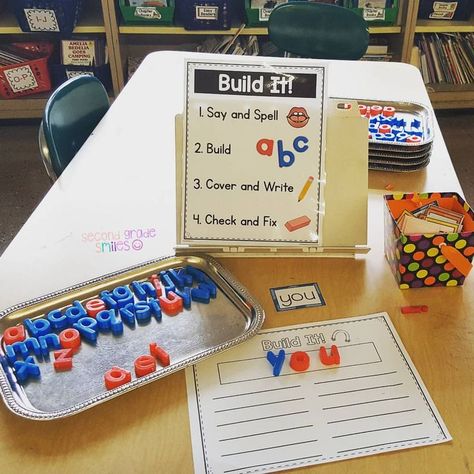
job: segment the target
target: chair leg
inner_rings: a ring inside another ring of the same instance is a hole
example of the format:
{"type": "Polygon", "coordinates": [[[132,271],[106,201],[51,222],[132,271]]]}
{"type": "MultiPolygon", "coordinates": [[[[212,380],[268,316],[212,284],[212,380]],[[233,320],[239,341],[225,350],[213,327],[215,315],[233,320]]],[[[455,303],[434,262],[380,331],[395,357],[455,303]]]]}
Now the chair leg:
{"type": "Polygon", "coordinates": [[[38,139],[40,154],[48,176],[53,184],[57,180],[57,176],[53,169],[50,157],[49,149],[45,137],[43,127],[43,122],[41,122],[38,133],[38,139]]]}

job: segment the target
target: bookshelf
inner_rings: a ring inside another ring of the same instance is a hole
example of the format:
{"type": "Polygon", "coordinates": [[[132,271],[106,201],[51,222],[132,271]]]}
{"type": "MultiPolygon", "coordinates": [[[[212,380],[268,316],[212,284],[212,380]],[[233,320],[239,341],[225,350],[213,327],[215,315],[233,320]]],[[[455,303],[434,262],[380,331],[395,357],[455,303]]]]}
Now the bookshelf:
{"type": "MultiPolygon", "coordinates": [[[[147,34],[162,35],[196,35],[200,36],[217,35],[234,35],[240,28],[236,26],[227,30],[202,30],[190,31],[178,26],[133,26],[120,24],[118,30],[120,34],[137,35],[147,34]]],[[[369,34],[395,34],[400,33],[402,29],[401,26],[380,26],[376,27],[369,27],[369,34]]],[[[249,27],[244,29],[241,34],[252,35],[267,35],[268,31],[266,27],[249,27]]]]}
{"type": "Polygon", "coordinates": [[[468,32],[474,32],[474,14],[469,21],[441,21],[441,25],[440,21],[428,20],[418,20],[415,29],[415,33],[433,33],[468,32]]]}
{"type": "MultiPolygon", "coordinates": [[[[105,35],[109,56],[113,86],[112,96],[116,96],[127,82],[127,56],[142,56],[153,51],[167,49],[187,50],[211,35],[233,35],[239,30],[239,24],[229,30],[207,31],[190,31],[178,26],[151,26],[129,25],[123,23],[117,0],[87,0],[82,18],[73,33],[80,35],[105,35]]],[[[474,32],[474,16],[468,21],[445,21],[421,20],[417,18],[420,0],[400,0],[400,10],[396,24],[392,26],[369,26],[370,36],[383,38],[389,43],[393,61],[411,62],[416,33],[465,33],[474,32]]],[[[474,108],[474,85],[428,84],[427,89],[435,108],[474,108]]],[[[47,99],[47,94],[11,100],[0,100],[0,119],[13,118],[29,118],[40,117],[47,99]]],[[[22,33],[14,16],[7,11],[0,14],[0,43],[15,41],[22,41],[44,37],[42,33],[22,33]]],[[[263,39],[267,34],[267,27],[249,27],[242,30],[241,35],[255,35],[263,39]]]]}
{"type": "MultiPolygon", "coordinates": [[[[168,26],[134,25],[124,24],[121,15],[117,1],[107,0],[111,8],[112,33],[115,37],[114,42],[117,46],[119,52],[117,59],[118,71],[117,73],[121,88],[127,81],[127,57],[144,55],[152,51],[171,48],[185,50],[187,45],[202,42],[206,36],[215,35],[233,35],[240,29],[238,24],[228,30],[198,30],[190,31],[178,26],[168,26]]],[[[405,19],[410,4],[410,0],[400,0],[400,14],[396,25],[390,26],[369,26],[369,34],[387,37],[394,54],[394,60],[403,61],[404,57],[403,47],[407,31],[405,19]]],[[[267,27],[248,27],[241,30],[240,36],[255,35],[262,38],[268,35],[267,27]]]]}
{"type": "MultiPolygon", "coordinates": [[[[439,109],[470,108],[474,108],[474,84],[426,84],[427,90],[434,108],[439,109]]],[[[474,12],[469,21],[432,20],[418,19],[416,17],[409,40],[410,47],[416,46],[416,39],[415,35],[419,34],[442,33],[474,33],[474,12]]],[[[414,0],[414,5],[417,14],[420,0],[414,0]]],[[[412,57],[410,62],[415,63],[412,57]]]]}
{"type": "MultiPolygon", "coordinates": [[[[115,56],[111,52],[110,44],[111,39],[108,9],[108,3],[104,0],[86,0],[83,13],[78,24],[72,33],[75,35],[84,35],[90,37],[105,35],[109,50],[109,59],[112,75],[113,89],[111,93],[113,97],[120,92],[116,74],[117,67],[115,63],[115,56]]],[[[7,100],[0,97],[0,119],[23,119],[38,118],[42,117],[43,111],[50,94],[46,93],[7,100]]],[[[23,32],[19,26],[14,14],[6,10],[0,16],[0,44],[14,42],[47,40],[56,41],[58,38],[52,34],[23,32]]]]}

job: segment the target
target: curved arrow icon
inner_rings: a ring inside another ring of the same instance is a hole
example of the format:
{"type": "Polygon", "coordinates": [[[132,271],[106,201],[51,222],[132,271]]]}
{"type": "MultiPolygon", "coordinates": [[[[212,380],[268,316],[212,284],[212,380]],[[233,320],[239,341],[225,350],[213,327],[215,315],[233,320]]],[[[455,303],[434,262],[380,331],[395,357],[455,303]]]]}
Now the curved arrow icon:
{"type": "Polygon", "coordinates": [[[339,333],[340,333],[344,334],[345,342],[350,342],[350,335],[347,331],[343,330],[335,330],[331,337],[332,341],[336,341],[336,338],[339,333]]]}

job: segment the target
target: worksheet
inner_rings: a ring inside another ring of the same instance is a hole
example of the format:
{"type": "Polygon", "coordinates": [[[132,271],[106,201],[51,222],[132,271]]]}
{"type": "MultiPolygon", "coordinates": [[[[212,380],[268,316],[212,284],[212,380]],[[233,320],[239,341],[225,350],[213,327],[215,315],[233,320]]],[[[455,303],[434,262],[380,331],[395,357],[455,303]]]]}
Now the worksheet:
{"type": "Polygon", "coordinates": [[[445,442],[452,439],[447,429],[386,313],[265,330],[246,342],[186,369],[187,391],[195,469],[196,473],[247,473],[270,472],[445,442]],[[279,363],[282,367],[279,376],[273,374],[279,363]]]}

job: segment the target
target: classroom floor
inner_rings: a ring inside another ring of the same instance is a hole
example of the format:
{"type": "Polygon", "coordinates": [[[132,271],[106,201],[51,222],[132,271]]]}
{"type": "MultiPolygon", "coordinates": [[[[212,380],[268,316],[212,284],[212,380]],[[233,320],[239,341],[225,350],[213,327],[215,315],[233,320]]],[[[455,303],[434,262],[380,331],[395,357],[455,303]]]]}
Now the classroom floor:
{"type": "MultiPolygon", "coordinates": [[[[37,140],[38,122],[22,123],[8,123],[0,121],[0,256],[49,189],[51,185],[42,164],[39,154],[37,140]]],[[[474,146],[474,111],[442,111],[437,113],[437,117],[467,201],[474,205],[474,158],[473,154],[474,146]]]]}

